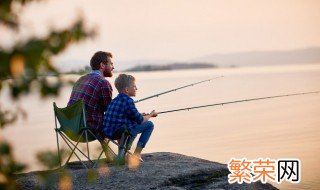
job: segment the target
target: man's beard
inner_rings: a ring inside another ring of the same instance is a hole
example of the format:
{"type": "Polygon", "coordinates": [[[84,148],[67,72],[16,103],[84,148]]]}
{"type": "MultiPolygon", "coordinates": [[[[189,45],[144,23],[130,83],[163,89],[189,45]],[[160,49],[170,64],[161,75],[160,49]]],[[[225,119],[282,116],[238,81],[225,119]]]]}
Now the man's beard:
{"type": "Polygon", "coordinates": [[[104,70],[103,72],[103,76],[106,77],[112,77],[113,75],[112,71],[104,70]]]}

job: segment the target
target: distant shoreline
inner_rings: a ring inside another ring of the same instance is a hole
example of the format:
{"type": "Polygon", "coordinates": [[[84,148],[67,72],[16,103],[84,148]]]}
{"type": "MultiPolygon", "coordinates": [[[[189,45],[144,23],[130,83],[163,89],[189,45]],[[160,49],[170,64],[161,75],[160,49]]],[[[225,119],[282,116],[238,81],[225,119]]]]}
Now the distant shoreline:
{"type": "Polygon", "coordinates": [[[161,71],[176,70],[195,69],[215,68],[217,68],[217,66],[213,64],[207,63],[192,62],[194,63],[174,63],[162,65],[150,65],[152,64],[138,65],[133,67],[125,70],[127,72],[131,72],[148,71],[161,71]]]}

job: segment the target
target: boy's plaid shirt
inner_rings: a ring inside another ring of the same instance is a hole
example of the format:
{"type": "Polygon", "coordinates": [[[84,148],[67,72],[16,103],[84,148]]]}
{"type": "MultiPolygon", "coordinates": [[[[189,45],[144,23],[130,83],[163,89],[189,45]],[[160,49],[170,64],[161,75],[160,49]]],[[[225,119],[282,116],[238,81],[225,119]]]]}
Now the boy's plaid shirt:
{"type": "Polygon", "coordinates": [[[140,114],[135,106],[133,99],[131,98],[127,95],[123,93],[119,93],[117,97],[112,100],[108,107],[107,111],[106,111],[104,120],[103,124],[104,132],[107,137],[112,137],[116,130],[123,126],[126,126],[129,130],[135,128],[136,124],[140,124],[143,122],[143,118],[142,114],[140,114]]]}

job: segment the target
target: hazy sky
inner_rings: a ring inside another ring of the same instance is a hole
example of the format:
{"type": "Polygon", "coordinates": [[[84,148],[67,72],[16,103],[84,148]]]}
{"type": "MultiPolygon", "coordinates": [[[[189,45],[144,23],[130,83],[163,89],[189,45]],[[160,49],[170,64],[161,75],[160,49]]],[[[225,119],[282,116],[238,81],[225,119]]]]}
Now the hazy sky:
{"type": "MultiPolygon", "coordinates": [[[[22,35],[27,36],[35,33],[43,35],[49,28],[58,27],[63,27],[69,24],[80,14],[84,15],[89,27],[98,28],[99,35],[95,38],[69,48],[63,55],[59,56],[57,60],[89,60],[93,53],[98,50],[105,50],[113,52],[115,61],[120,62],[135,60],[170,60],[183,61],[210,54],[262,50],[279,50],[296,49],[314,46],[320,46],[320,0],[314,0],[136,0],[67,0],[48,0],[43,3],[34,3],[21,13],[24,17],[25,29],[22,35]]],[[[16,38],[11,36],[6,39],[16,38]]]]}

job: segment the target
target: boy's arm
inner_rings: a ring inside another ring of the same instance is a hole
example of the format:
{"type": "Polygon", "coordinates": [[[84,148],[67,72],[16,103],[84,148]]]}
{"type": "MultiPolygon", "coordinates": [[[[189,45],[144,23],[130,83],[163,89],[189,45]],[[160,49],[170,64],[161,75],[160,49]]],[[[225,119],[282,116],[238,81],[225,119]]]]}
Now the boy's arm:
{"type": "Polygon", "coordinates": [[[136,107],[135,108],[134,101],[132,99],[128,99],[126,103],[126,112],[128,119],[137,123],[140,124],[144,121],[144,118],[142,114],[140,114],[136,107]]]}

